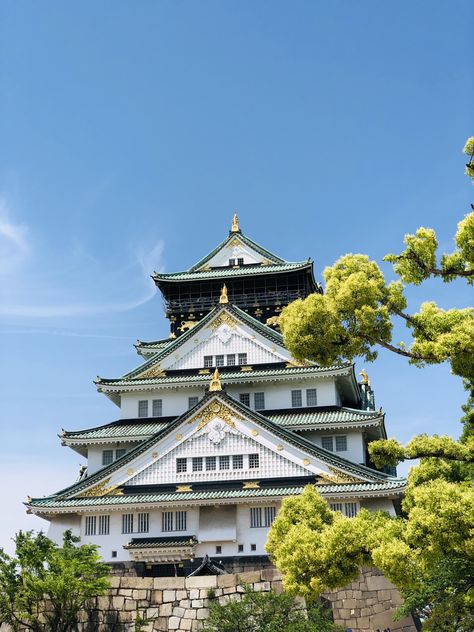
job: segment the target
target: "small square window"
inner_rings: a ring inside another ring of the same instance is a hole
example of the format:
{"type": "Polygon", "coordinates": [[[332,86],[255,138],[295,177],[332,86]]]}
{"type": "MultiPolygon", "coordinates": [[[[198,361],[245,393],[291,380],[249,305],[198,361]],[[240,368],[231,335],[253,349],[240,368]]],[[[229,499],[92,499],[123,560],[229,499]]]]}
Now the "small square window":
{"type": "Polygon", "coordinates": [[[215,359],[216,361],[216,367],[220,367],[224,366],[224,355],[216,355],[215,359]]]}
{"type": "Polygon", "coordinates": [[[245,405],[249,407],[250,407],[250,394],[248,393],[240,393],[239,396],[239,401],[245,405]]]}
{"type": "Polygon", "coordinates": [[[185,458],[178,458],[176,461],[176,469],[177,473],[187,472],[187,459],[185,458]]]}
{"type": "Polygon", "coordinates": [[[230,469],[230,457],[228,456],[220,456],[219,459],[219,469],[222,470],[226,470],[230,469]]]}
{"type": "Polygon", "coordinates": [[[162,403],[162,399],[156,399],[152,401],[152,416],[154,417],[158,417],[162,416],[162,412],[163,408],[162,403]]]}
{"type": "Polygon", "coordinates": [[[111,551],[111,557],[113,558],[117,558],[117,551],[115,550],[113,551],[111,551]]]}
{"type": "Polygon", "coordinates": [[[343,451],[347,451],[347,436],[336,436],[335,439],[336,451],[339,452],[343,451]]]}
{"type": "Polygon", "coordinates": [[[243,552],[244,550],[244,546],[243,544],[239,544],[238,547],[238,552],[243,552]]]}
{"type": "Polygon", "coordinates": [[[302,391],[300,390],[292,390],[291,393],[291,403],[292,407],[302,407],[302,391]]]}
{"type": "Polygon", "coordinates": [[[226,358],[226,362],[227,366],[235,366],[236,362],[236,358],[235,354],[228,354],[226,358]]]}
{"type": "Polygon", "coordinates": [[[146,400],[140,400],[138,403],[138,417],[148,417],[148,401],[146,400]]]}
{"type": "Polygon", "coordinates": [[[243,455],[234,455],[232,458],[232,465],[233,469],[242,469],[243,467],[243,455]]]}
{"type": "Polygon", "coordinates": [[[247,353],[239,353],[238,356],[238,364],[241,365],[246,365],[247,363],[247,353]]]}
{"type": "Polygon", "coordinates": [[[252,544],[250,545],[251,551],[256,551],[256,544],[252,544]]]}
{"type": "Polygon", "coordinates": [[[102,453],[102,465],[107,465],[111,464],[114,460],[114,454],[113,450],[103,450],[102,453]]]}
{"type": "Polygon", "coordinates": [[[248,458],[249,460],[249,468],[251,469],[255,469],[259,467],[259,454],[250,454],[248,458]]]}
{"type": "Polygon", "coordinates": [[[216,554],[221,554],[222,552],[222,547],[221,545],[217,545],[216,548],[216,554]]]}
{"type": "Polygon", "coordinates": [[[254,406],[255,410],[264,410],[265,408],[265,393],[263,392],[258,392],[254,393],[254,406]]]}
{"type": "Polygon", "coordinates": [[[190,396],[192,397],[188,397],[188,409],[192,408],[194,406],[198,403],[199,399],[198,396],[190,396]]]}
{"type": "Polygon", "coordinates": [[[235,258],[230,258],[229,261],[229,266],[235,266],[236,264],[236,262],[235,258]]]}
{"type": "Polygon", "coordinates": [[[204,356],[204,366],[205,368],[209,368],[213,367],[213,357],[212,355],[210,356],[204,356]]]}
{"type": "Polygon", "coordinates": [[[311,389],[306,389],[306,405],[309,406],[317,406],[317,389],[313,388],[311,389]]]}
{"type": "Polygon", "coordinates": [[[237,265],[242,266],[240,265],[244,265],[244,258],[237,258],[237,265]]]}
{"type": "Polygon", "coordinates": [[[207,456],[205,460],[206,466],[206,470],[216,470],[216,457],[214,456],[207,456]]]}
{"type": "Polygon", "coordinates": [[[192,460],[192,471],[194,472],[203,470],[203,458],[201,457],[193,457],[192,460]]]}
{"type": "Polygon", "coordinates": [[[332,451],[334,450],[333,445],[333,437],[331,436],[323,436],[322,439],[322,447],[327,450],[332,451]]]}
{"type": "Polygon", "coordinates": [[[127,450],[124,448],[120,448],[122,449],[116,449],[115,454],[115,458],[116,460],[122,457],[126,454],[127,450]]]}

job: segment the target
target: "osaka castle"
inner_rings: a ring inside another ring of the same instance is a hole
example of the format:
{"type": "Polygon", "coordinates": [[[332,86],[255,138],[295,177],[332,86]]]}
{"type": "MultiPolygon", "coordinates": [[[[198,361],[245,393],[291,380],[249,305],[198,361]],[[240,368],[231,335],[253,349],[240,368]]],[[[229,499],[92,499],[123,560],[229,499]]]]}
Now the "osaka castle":
{"type": "Polygon", "coordinates": [[[88,460],[75,482],[47,497],[27,499],[28,511],[50,522],[48,536],[59,543],[68,528],[83,542],[99,545],[102,558],[120,572],[149,576],[186,575],[201,572],[232,572],[258,569],[270,563],[265,548],[268,531],[285,497],[301,494],[305,485],[314,484],[333,509],[353,518],[361,508],[397,513],[406,480],[375,468],[368,455],[368,442],[386,437],[383,413],[375,409],[373,393],[366,372],[357,373],[352,363],[326,367],[292,358],[278,329],[278,315],[288,303],[323,290],[315,280],[312,261],[288,262],[262,247],[242,232],[235,215],[227,238],[203,258],[184,272],[153,274],[153,279],[163,296],[171,334],[165,339],[136,343],[139,365],[121,377],[97,377],[96,388],[117,406],[117,418],[98,427],[61,431],[60,442],[88,460]]]}

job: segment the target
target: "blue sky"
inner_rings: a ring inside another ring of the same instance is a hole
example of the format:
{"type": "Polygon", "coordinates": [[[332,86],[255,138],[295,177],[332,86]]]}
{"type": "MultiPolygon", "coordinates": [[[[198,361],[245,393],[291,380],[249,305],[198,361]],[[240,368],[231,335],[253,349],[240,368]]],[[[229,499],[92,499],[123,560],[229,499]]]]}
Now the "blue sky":
{"type": "MultiPolygon", "coordinates": [[[[404,234],[424,225],[437,229],[441,248],[450,251],[457,221],[468,211],[473,190],[463,173],[462,145],[473,132],[472,34],[474,11],[472,2],[280,1],[86,1],[80,2],[7,0],[0,5],[0,400],[4,515],[0,529],[0,546],[20,528],[38,528],[46,523],[25,515],[20,500],[54,491],[74,478],[83,459],[58,443],[59,429],[88,427],[116,420],[118,411],[91,383],[97,374],[114,378],[138,364],[132,342],[167,336],[167,324],[149,276],[153,269],[172,271],[187,268],[224,238],[236,209],[244,232],[288,260],[314,257],[316,275],[345,252],[363,252],[380,261],[386,252],[400,250],[404,234]]],[[[418,370],[383,352],[376,363],[366,367],[386,416],[389,433],[405,440],[419,431],[458,433],[463,389],[446,366],[418,370]]],[[[462,284],[431,284],[408,292],[413,311],[421,301],[433,298],[445,307],[470,305],[473,291],[462,284]]]]}

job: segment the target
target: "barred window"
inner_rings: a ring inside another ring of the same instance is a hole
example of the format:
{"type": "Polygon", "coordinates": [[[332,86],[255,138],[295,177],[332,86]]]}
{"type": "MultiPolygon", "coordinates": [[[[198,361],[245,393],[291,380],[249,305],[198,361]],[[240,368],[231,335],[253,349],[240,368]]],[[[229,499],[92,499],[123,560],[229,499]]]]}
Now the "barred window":
{"type": "Polygon", "coordinates": [[[258,528],[262,527],[262,509],[261,507],[257,507],[255,508],[251,508],[250,511],[250,527],[253,528],[258,528]]]}
{"type": "Polygon", "coordinates": [[[239,396],[239,401],[245,405],[249,407],[250,407],[250,394],[248,393],[240,393],[239,396]]]}
{"type": "Polygon", "coordinates": [[[254,406],[255,410],[261,410],[265,409],[265,393],[263,392],[258,392],[254,393],[254,406]]]}
{"type": "Polygon", "coordinates": [[[216,470],[216,457],[214,456],[207,456],[205,460],[206,466],[206,470],[216,470]]]}
{"type": "Polygon", "coordinates": [[[177,473],[182,473],[187,471],[187,459],[185,458],[177,458],[176,461],[176,469],[177,473]]]}
{"type": "Polygon", "coordinates": [[[139,400],[138,405],[138,417],[148,417],[148,401],[146,400],[139,400]]]}
{"type": "Polygon", "coordinates": [[[185,531],[187,527],[186,525],[187,521],[187,512],[185,511],[179,511],[175,512],[175,530],[178,531],[185,531]]]}
{"type": "Polygon", "coordinates": [[[229,261],[229,266],[235,266],[236,264],[236,262],[235,258],[230,258],[229,261]]]}
{"type": "Polygon", "coordinates": [[[163,412],[163,403],[162,399],[156,399],[152,401],[152,416],[154,417],[158,417],[162,416],[163,412]]]}
{"type": "Polygon", "coordinates": [[[219,469],[222,470],[226,470],[230,469],[230,457],[226,455],[227,456],[220,456],[219,459],[219,469]]]}
{"type": "Polygon", "coordinates": [[[85,535],[87,536],[96,535],[96,516],[86,516],[85,521],[85,535]]]}
{"type": "Polygon", "coordinates": [[[203,470],[203,458],[201,457],[193,457],[192,460],[192,471],[194,472],[203,470]]]}
{"type": "Polygon", "coordinates": [[[322,439],[322,447],[327,450],[332,451],[334,450],[333,445],[333,437],[331,436],[323,436],[322,439]]]}
{"type": "Polygon", "coordinates": [[[173,531],[173,512],[167,511],[163,512],[162,513],[162,531],[165,532],[169,531],[173,531]]]}
{"type": "Polygon", "coordinates": [[[116,449],[115,454],[115,458],[118,459],[125,455],[127,451],[125,448],[120,448],[122,449],[116,449]]]}
{"type": "Polygon", "coordinates": [[[342,513],[343,509],[343,503],[330,503],[330,509],[333,511],[338,511],[342,513]]]}
{"type": "Polygon", "coordinates": [[[216,367],[220,367],[224,366],[224,355],[216,355],[215,360],[215,365],[216,367]]]}
{"type": "Polygon", "coordinates": [[[244,265],[244,258],[237,258],[237,263],[239,266],[244,265]]]}
{"type": "Polygon", "coordinates": [[[204,366],[205,368],[209,368],[213,367],[213,357],[212,355],[210,356],[204,356],[204,366]]]}
{"type": "Polygon", "coordinates": [[[249,468],[254,469],[259,467],[259,454],[250,454],[248,458],[249,460],[249,468]]]}
{"type": "Polygon", "coordinates": [[[264,526],[268,527],[271,526],[276,516],[276,508],[274,507],[264,507],[264,526]]]}
{"type": "Polygon", "coordinates": [[[123,514],[122,517],[122,533],[126,534],[133,533],[134,523],[134,515],[132,514],[123,514]]]}
{"type": "Polygon", "coordinates": [[[347,436],[336,436],[335,439],[336,451],[339,452],[343,451],[347,451],[347,436]]]}
{"type": "Polygon", "coordinates": [[[238,356],[238,364],[241,365],[246,365],[247,363],[247,353],[239,353],[238,356]]]}
{"type": "Polygon", "coordinates": [[[102,465],[108,465],[112,463],[114,459],[114,455],[113,450],[107,449],[109,450],[103,450],[102,453],[102,465]]]}
{"type": "Polygon", "coordinates": [[[345,503],[344,512],[345,515],[350,518],[356,516],[358,512],[358,508],[357,503],[353,502],[347,502],[349,503],[345,503]]]}
{"type": "Polygon", "coordinates": [[[306,405],[309,406],[317,406],[317,390],[316,388],[312,388],[310,389],[306,389],[306,405]]]}
{"type": "Polygon", "coordinates": [[[302,405],[302,391],[300,390],[292,390],[291,393],[291,403],[292,407],[301,407],[302,405]]]}
{"type": "Polygon", "coordinates": [[[236,358],[235,354],[228,354],[226,357],[226,364],[229,366],[235,366],[236,362],[236,358]]]}
{"type": "Polygon", "coordinates": [[[233,469],[242,469],[243,467],[243,455],[234,455],[232,458],[232,465],[233,469]]]}
{"type": "Polygon", "coordinates": [[[149,513],[138,513],[138,529],[137,529],[139,533],[145,533],[149,532],[149,513]]]}
{"type": "Polygon", "coordinates": [[[192,408],[194,406],[198,403],[199,399],[199,397],[197,396],[190,396],[192,397],[188,397],[188,409],[192,408]]]}
{"type": "Polygon", "coordinates": [[[100,515],[99,517],[98,534],[101,535],[108,535],[110,530],[110,516],[108,515],[100,515]]]}

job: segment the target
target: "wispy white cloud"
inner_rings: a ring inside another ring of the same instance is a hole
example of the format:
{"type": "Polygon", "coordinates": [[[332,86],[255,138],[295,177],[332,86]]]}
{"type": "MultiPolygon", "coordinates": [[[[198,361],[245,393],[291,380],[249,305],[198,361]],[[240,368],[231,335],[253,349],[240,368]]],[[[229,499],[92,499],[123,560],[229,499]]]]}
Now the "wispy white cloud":
{"type": "Polygon", "coordinates": [[[90,252],[79,239],[73,239],[73,245],[67,256],[61,255],[60,263],[54,265],[55,252],[42,252],[32,247],[31,232],[25,224],[12,219],[13,214],[4,197],[0,201],[0,272],[2,279],[0,306],[0,317],[33,319],[83,317],[132,310],[148,302],[156,293],[157,289],[150,277],[152,270],[161,270],[164,245],[161,239],[147,248],[141,245],[130,251],[129,260],[120,283],[110,283],[110,277],[103,272],[110,267],[110,263],[100,259],[90,252]],[[123,284],[127,283],[127,295],[134,297],[123,301],[123,284]],[[74,270],[75,287],[70,270],[74,270]]]}

